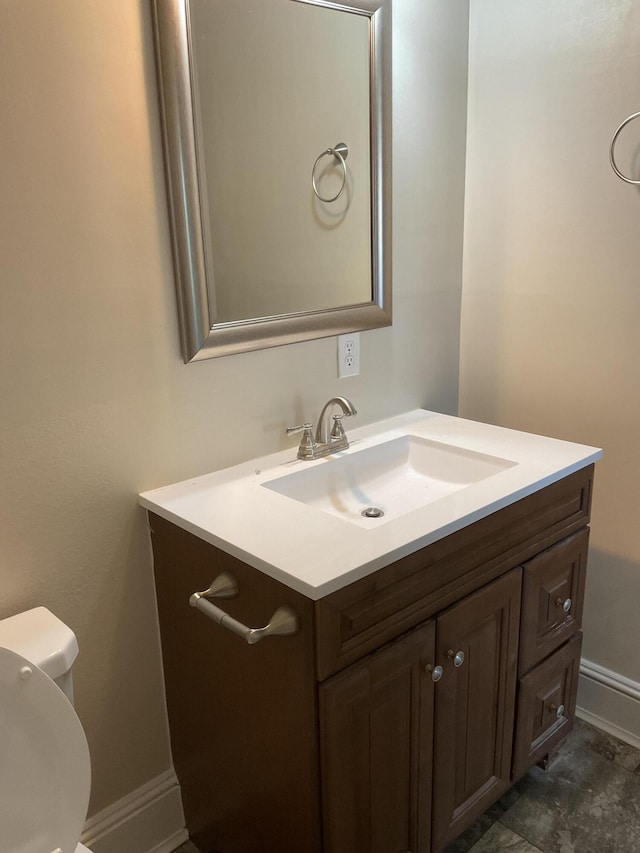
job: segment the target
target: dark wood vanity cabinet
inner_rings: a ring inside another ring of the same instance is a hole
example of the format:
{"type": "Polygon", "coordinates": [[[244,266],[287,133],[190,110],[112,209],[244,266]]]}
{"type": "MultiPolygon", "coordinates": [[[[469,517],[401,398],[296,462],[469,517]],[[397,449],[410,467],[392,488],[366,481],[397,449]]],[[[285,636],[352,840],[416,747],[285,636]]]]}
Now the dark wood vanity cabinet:
{"type": "Polygon", "coordinates": [[[320,685],[320,728],[324,774],[323,807],[324,840],[326,853],[411,851],[421,853],[442,847],[466,826],[467,818],[492,804],[511,785],[511,760],[520,606],[521,569],[515,569],[430,621],[320,685]],[[434,660],[444,661],[437,682],[433,681],[434,660]]]}
{"type": "Polygon", "coordinates": [[[150,515],[172,750],[191,838],[204,853],[439,853],[533,764],[553,752],[572,726],[579,664],[581,618],[593,468],[589,466],[469,526],[315,602],[155,515],[150,515]],[[295,636],[269,638],[252,647],[187,605],[192,592],[205,589],[222,570],[236,575],[241,594],[219,605],[245,624],[265,625],[275,608],[286,603],[298,612],[301,628],[295,636]]]}

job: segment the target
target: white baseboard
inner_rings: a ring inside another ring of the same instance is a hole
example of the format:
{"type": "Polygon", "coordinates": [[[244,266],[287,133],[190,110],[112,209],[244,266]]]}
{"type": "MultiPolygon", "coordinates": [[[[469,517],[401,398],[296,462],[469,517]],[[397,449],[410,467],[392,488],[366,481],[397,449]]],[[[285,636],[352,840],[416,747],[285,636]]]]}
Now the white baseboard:
{"type": "Polygon", "coordinates": [[[178,781],[173,770],[170,770],[93,816],[86,822],[81,840],[94,853],[170,853],[188,839],[178,781]]]}
{"type": "Polygon", "coordinates": [[[583,658],[581,662],[578,695],[577,716],[640,750],[640,684],[613,671],[587,660],[583,658]]]}

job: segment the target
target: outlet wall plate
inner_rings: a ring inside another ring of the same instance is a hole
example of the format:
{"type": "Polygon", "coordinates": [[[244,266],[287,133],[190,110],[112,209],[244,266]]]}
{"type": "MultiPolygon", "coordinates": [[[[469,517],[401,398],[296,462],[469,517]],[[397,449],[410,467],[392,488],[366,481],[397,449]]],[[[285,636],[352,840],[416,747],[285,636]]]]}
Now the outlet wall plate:
{"type": "Polygon", "coordinates": [[[338,336],[337,340],[338,344],[338,378],[344,378],[359,375],[360,367],[360,337],[359,333],[351,333],[338,336]]]}

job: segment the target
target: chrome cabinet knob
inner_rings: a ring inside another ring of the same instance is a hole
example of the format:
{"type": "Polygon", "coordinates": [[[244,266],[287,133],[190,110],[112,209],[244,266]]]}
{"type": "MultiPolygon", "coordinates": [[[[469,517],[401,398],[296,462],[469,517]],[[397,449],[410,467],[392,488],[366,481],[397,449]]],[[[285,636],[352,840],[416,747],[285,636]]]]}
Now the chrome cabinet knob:
{"type": "Polygon", "coordinates": [[[564,613],[568,613],[572,606],[572,602],[571,598],[563,599],[559,597],[555,600],[556,606],[561,606],[564,612],[564,613]]]}
{"type": "Polygon", "coordinates": [[[426,672],[431,674],[432,682],[438,682],[442,678],[443,674],[443,668],[440,666],[435,666],[428,664],[425,668],[426,672]]]}
{"type": "Polygon", "coordinates": [[[562,704],[558,706],[551,704],[550,709],[556,712],[557,719],[563,718],[565,711],[565,706],[562,704]]]}
{"type": "Polygon", "coordinates": [[[463,665],[465,659],[465,655],[463,651],[454,652],[451,648],[447,653],[448,657],[453,660],[453,663],[456,668],[458,668],[463,665]]]}

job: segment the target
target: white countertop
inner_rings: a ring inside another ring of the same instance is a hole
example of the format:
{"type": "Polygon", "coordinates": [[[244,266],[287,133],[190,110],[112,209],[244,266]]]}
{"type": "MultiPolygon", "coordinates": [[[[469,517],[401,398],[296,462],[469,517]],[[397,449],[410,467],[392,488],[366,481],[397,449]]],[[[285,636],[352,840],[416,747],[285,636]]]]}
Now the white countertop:
{"type": "Polygon", "coordinates": [[[515,465],[400,517],[367,529],[263,487],[263,483],[307,467],[327,464],[333,457],[312,461],[296,460],[297,447],[139,495],[141,505],[314,600],[341,588],[600,459],[601,449],[516,431],[422,410],[418,410],[348,431],[351,447],[337,455],[343,456],[407,434],[514,461],[515,465]]]}

